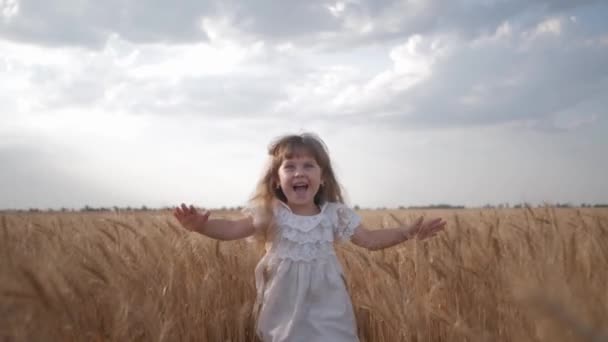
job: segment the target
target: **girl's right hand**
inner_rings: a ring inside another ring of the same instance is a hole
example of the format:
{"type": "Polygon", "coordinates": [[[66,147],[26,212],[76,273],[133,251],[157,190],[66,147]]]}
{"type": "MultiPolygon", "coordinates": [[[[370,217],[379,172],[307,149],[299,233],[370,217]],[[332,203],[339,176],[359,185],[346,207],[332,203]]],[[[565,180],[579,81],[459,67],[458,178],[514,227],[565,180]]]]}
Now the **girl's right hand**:
{"type": "Polygon", "coordinates": [[[173,213],[176,218],[183,227],[190,231],[196,232],[200,231],[205,224],[208,220],[210,213],[209,211],[203,211],[202,214],[195,209],[193,205],[189,207],[182,203],[180,208],[179,206],[175,208],[174,213],[173,213]]]}
{"type": "Polygon", "coordinates": [[[433,237],[445,228],[446,222],[440,218],[424,221],[423,217],[419,217],[415,222],[406,228],[406,236],[408,240],[411,239],[416,238],[419,240],[424,240],[428,238],[433,237]]]}

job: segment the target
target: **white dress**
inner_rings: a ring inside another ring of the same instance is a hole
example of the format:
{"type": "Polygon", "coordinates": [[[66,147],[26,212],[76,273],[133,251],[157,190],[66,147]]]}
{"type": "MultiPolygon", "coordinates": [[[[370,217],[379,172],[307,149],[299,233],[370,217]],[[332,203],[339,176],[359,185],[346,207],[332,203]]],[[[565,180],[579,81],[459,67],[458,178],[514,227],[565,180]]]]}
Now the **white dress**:
{"type": "Polygon", "coordinates": [[[327,342],[358,341],[355,318],[351,301],[345,285],[342,268],[335,254],[334,241],[349,240],[361,220],[353,210],[340,203],[324,203],[319,214],[312,216],[295,215],[285,203],[278,201],[274,208],[276,228],[272,244],[258,264],[255,271],[257,292],[256,309],[258,319],[256,328],[258,336],[265,342],[327,342]]]}

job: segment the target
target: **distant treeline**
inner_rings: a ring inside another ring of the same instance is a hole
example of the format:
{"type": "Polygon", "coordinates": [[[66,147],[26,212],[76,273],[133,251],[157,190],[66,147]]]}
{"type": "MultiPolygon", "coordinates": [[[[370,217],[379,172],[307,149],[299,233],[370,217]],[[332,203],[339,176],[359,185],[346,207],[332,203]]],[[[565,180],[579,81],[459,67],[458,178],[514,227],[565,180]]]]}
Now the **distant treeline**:
{"type": "Polygon", "coordinates": [[[608,204],[598,204],[582,203],[577,205],[570,203],[549,203],[534,205],[527,203],[519,203],[511,205],[508,203],[502,203],[504,204],[492,205],[489,204],[484,206],[484,208],[495,208],[499,209],[508,208],[524,208],[528,207],[532,208],[536,207],[537,208],[547,207],[568,208],[604,208],[608,207],[608,204]]]}
{"type": "MultiPolygon", "coordinates": [[[[30,209],[0,209],[0,211],[21,212],[135,212],[156,211],[161,210],[168,211],[172,211],[174,207],[169,207],[151,208],[144,205],[140,207],[120,207],[116,206],[110,207],[94,207],[87,205],[79,209],[70,208],[50,209],[28,208],[30,209]]],[[[480,207],[490,209],[504,209],[515,208],[515,209],[528,207],[535,208],[546,207],[569,208],[608,208],[608,204],[596,204],[584,203],[577,205],[569,203],[556,203],[552,204],[548,203],[540,205],[533,205],[526,203],[508,204],[510,203],[502,203],[500,204],[488,204],[480,207]]],[[[385,207],[362,207],[358,205],[354,205],[354,210],[380,210],[397,209],[401,210],[410,209],[422,210],[437,209],[453,209],[480,208],[478,207],[467,207],[463,205],[437,204],[422,206],[399,206],[395,208],[385,207]]],[[[234,211],[240,211],[244,208],[241,206],[229,207],[211,208],[211,210],[234,211]]]]}
{"type": "MultiPolygon", "coordinates": [[[[75,208],[69,208],[65,207],[58,209],[47,208],[47,209],[34,208],[24,209],[0,209],[0,211],[23,212],[134,212],[157,211],[173,211],[175,207],[149,207],[144,205],[140,207],[133,207],[129,206],[125,207],[120,207],[116,206],[110,207],[94,207],[87,205],[79,209],[75,208]]],[[[213,208],[209,208],[209,210],[238,211],[243,209],[242,205],[237,207],[229,207],[213,208]]]]}
{"type": "MultiPolygon", "coordinates": [[[[463,205],[459,205],[439,204],[435,204],[437,205],[417,206],[401,206],[395,207],[400,210],[411,209],[419,209],[417,210],[424,209],[463,209],[466,207],[463,205]]],[[[356,210],[384,210],[395,209],[394,208],[386,207],[380,207],[372,208],[360,207],[359,205],[355,205],[354,208],[356,210]]]]}

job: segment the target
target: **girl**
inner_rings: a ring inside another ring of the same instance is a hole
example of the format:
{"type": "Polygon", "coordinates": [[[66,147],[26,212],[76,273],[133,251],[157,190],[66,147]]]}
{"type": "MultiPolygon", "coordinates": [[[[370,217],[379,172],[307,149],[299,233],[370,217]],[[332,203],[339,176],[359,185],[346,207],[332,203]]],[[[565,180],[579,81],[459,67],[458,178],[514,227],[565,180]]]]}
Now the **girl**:
{"type": "Polygon", "coordinates": [[[423,239],[433,236],[444,228],[445,222],[440,219],[425,221],[421,218],[411,225],[392,229],[370,230],[363,225],[359,216],[344,204],[340,186],[333,171],[327,150],[322,140],[311,134],[283,136],[272,143],[269,149],[269,163],[248,206],[244,211],[246,217],[238,220],[209,219],[209,210],[199,213],[192,205],[175,208],[174,215],[184,228],[220,240],[234,240],[252,236],[265,243],[266,251],[255,270],[257,297],[255,311],[257,318],[257,334],[264,341],[312,342],[317,341],[358,341],[355,316],[343,277],[343,272],[335,253],[333,242],[349,240],[356,245],[372,250],[386,248],[414,238],[423,239]]]}

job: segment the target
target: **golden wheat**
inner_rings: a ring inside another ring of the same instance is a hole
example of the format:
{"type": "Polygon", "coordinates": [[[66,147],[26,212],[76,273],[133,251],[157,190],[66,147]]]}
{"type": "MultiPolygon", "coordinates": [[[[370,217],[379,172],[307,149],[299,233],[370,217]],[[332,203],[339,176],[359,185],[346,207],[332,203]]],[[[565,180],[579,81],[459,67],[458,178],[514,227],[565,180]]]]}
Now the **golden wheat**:
{"type": "MultiPolygon", "coordinates": [[[[608,321],[608,267],[608,211],[604,209],[527,209],[434,211],[388,210],[360,212],[366,224],[379,229],[409,222],[419,215],[445,217],[448,222],[448,229],[435,239],[409,242],[387,250],[369,252],[352,245],[341,245],[337,252],[344,265],[346,281],[353,298],[360,338],[366,341],[606,341],[608,321]]],[[[245,241],[219,242],[181,230],[168,212],[142,213],[42,213],[1,215],[0,304],[0,340],[16,341],[255,341],[252,308],[255,293],[253,270],[261,255],[256,245],[245,241]]],[[[217,212],[221,216],[228,217],[237,213],[217,212]]]]}

